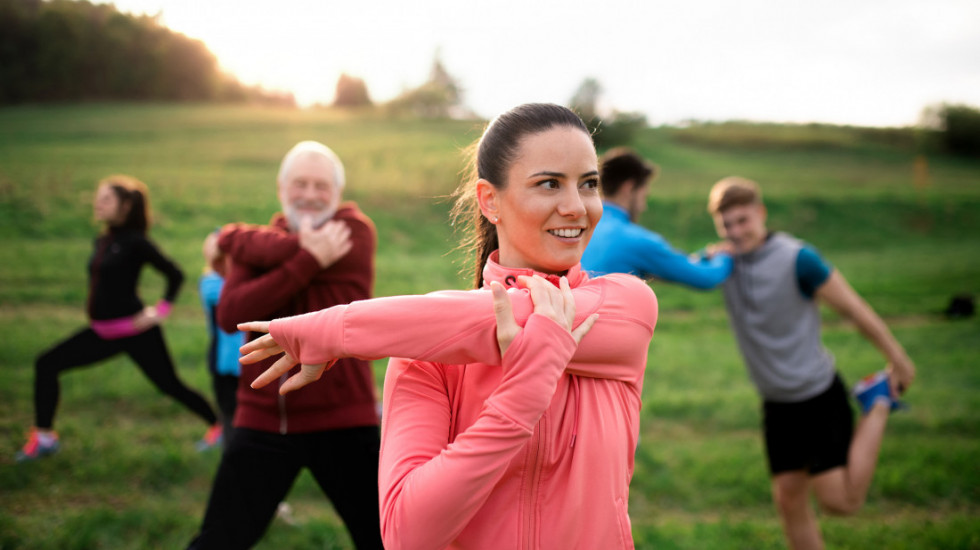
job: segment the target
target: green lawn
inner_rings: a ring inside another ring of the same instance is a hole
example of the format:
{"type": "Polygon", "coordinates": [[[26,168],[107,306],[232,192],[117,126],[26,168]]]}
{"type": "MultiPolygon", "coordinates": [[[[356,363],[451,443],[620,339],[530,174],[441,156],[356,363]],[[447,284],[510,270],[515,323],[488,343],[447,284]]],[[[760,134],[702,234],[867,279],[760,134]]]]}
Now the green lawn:
{"type": "MultiPolygon", "coordinates": [[[[12,460],[32,420],[32,360],[41,350],[84,324],[85,270],[94,231],[90,203],[96,180],[115,172],[129,173],[148,182],[159,221],[151,236],[182,265],[189,279],[166,326],[169,344],[185,380],[210,396],[204,357],[206,337],[194,281],[202,265],[200,242],[211,229],[230,221],[265,222],[278,205],[273,183],[282,153],[302,138],[329,143],[346,162],[349,198],[357,201],[378,226],[377,296],[468,287],[447,219],[449,195],[463,166],[460,151],[480,134],[481,125],[473,122],[396,120],[331,112],[238,107],[98,104],[0,109],[0,366],[0,548],[181,548],[191,539],[200,521],[218,456],[193,451],[204,427],[177,404],[160,396],[127,360],[117,359],[64,376],[57,422],[64,450],[51,459],[19,466],[12,460]]],[[[772,227],[789,231],[815,244],[885,319],[919,365],[919,378],[907,397],[909,409],[892,417],[867,505],[856,517],[821,519],[829,548],[978,548],[980,542],[980,401],[973,392],[980,391],[980,320],[949,320],[940,314],[953,294],[980,292],[980,163],[930,155],[928,185],[917,185],[913,168],[916,156],[911,147],[878,142],[855,129],[808,127],[727,128],[649,129],[637,137],[636,147],[662,167],[642,221],[684,250],[696,249],[716,238],[704,205],[708,188],[722,176],[743,175],[763,184],[772,227]]],[[[758,404],[729,331],[720,296],[653,281],[661,309],[645,382],[641,444],[637,453],[630,507],[637,548],[781,548],[785,545],[771,501],[760,434],[758,404]]],[[[345,531],[310,476],[304,473],[289,497],[297,524],[275,521],[259,548],[351,547],[345,531]]],[[[883,366],[882,357],[854,329],[826,311],[825,339],[849,382],[883,366]]],[[[141,283],[145,297],[160,295],[161,279],[150,272],[141,283]]],[[[375,363],[379,387],[385,362],[375,363]]]]}

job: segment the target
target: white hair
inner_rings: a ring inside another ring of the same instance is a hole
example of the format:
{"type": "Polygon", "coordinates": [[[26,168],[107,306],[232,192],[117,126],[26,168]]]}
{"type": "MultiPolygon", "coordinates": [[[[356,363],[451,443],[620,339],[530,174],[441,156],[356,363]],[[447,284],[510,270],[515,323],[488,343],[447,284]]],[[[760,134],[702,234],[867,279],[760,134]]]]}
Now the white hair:
{"type": "Polygon", "coordinates": [[[285,183],[285,178],[294,161],[300,157],[310,154],[322,156],[328,160],[332,165],[334,169],[335,184],[340,191],[345,187],[345,173],[343,164],[337,155],[327,146],[319,142],[309,140],[299,142],[286,154],[281,163],[278,175],[279,184],[285,183]]]}

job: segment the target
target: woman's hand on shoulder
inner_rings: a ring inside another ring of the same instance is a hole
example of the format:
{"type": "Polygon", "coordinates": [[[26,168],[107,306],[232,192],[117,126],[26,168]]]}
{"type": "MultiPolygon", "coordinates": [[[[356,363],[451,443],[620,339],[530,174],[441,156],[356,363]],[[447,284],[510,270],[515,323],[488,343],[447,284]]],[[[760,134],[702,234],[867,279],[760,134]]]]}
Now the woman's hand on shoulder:
{"type": "MultiPolygon", "coordinates": [[[[569,331],[577,343],[589,332],[598,317],[598,313],[591,315],[580,323],[578,327],[573,327],[576,311],[574,298],[566,277],[561,278],[559,288],[537,275],[533,276],[522,276],[517,279],[529,291],[534,308],[533,312],[547,317],[569,331]]],[[[490,284],[493,295],[494,311],[497,323],[497,339],[502,357],[521,329],[514,316],[510,300],[504,287],[498,281],[490,284]]]]}
{"type": "Polygon", "coordinates": [[[493,307],[496,320],[496,335],[501,359],[521,329],[517,322],[513,313],[511,302],[506,290],[502,284],[496,281],[490,283],[493,301],[493,307]]]}
{"type": "Polygon", "coordinates": [[[558,288],[537,274],[533,276],[522,276],[518,279],[529,289],[535,313],[548,317],[570,332],[577,344],[590,331],[598,317],[597,313],[591,315],[582,321],[577,327],[573,327],[576,313],[575,299],[566,277],[561,276],[558,288]]]}

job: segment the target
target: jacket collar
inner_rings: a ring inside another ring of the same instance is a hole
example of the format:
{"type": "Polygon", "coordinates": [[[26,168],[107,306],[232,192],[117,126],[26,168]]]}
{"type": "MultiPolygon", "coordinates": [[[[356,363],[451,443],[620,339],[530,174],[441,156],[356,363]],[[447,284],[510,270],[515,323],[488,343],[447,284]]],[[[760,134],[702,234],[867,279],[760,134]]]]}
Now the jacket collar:
{"type": "MultiPolygon", "coordinates": [[[[493,251],[488,259],[483,271],[483,288],[488,290],[490,281],[498,281],[508,288],[517,287],[517,277],[523,275],[529,276],[538,274],[558,287],[560,275],[540,273],[528,268],[516,268],[504,267],[498,263],[499,251],[493,251]]],[[[570,287],[574,288],[583,284],[589,280],[587,273],[581,269],[581,265],[577,264],[568,270],[566,274],[570,287]]]]}

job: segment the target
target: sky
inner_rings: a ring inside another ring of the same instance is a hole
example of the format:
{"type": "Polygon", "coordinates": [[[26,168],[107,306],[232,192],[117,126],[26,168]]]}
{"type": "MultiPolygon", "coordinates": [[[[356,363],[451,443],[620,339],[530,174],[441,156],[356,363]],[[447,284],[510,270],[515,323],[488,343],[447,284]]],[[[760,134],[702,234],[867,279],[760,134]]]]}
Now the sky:
{"type": "Polygon", "coordinates": [[[605,111],[640,112],[654,125],[701,121],[746,120],[772,122],[847,124],[865,126],[904,126],[916,124],[924,107],[943,102],[980,106],[980,0],[592,0],[342,0],[115,0],[110,3],[127,13],[157,15],[163,25],[204,42],[216,56],[222,69],[247,84],[293,92],[299,104],[331,103],[340,73],[364,79],[373,101],[384,102],[425,81],[436,56],[463,87],[465,104],[487,119],[524,102],[543,101],[566,104],[586,77],[598,79],[603,91],[600,105],[605,111]]]}

